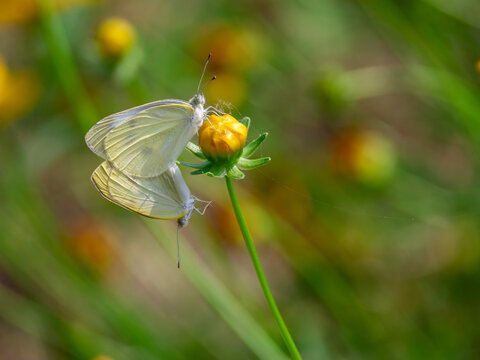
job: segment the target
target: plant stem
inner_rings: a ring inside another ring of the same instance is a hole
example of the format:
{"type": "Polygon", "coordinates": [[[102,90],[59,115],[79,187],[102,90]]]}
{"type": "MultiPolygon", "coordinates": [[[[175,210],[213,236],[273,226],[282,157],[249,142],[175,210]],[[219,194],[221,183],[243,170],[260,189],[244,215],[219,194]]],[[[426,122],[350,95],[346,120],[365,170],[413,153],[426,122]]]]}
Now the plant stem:
{"type": "Polygon", "coordinates": [[[270,290],[254,245],[241,210],[239,204],[233,185],[232,179],[226,176],[225,178],[229,194],[235,214],[243,236],[260,284],[266,300],[281,332],[283,338],[293,360],[294,359],[302,359],[295,344],[279,311],[270,290]]]}
{"type": "MultiPolygon", "coordinates": [[[[260,325],[257,321],[241,304],[233,295],[209,269],[202,263],[187,241],[182,244],[182,274],[188,279],[201,295],[220,316],[233,331],[256,356],[260,359],[268,360],[272,359],[285,360],[287,359],[286,355],[283,350],[260,325]]],[[[150,219],[142,218],[143,221],[157,240],[171,257],[176,260],[177,256],[176,248],[175,244],[171,241],[173,234],[166,232],[166,229],[159,226],[158,222],[150,219]]]]}

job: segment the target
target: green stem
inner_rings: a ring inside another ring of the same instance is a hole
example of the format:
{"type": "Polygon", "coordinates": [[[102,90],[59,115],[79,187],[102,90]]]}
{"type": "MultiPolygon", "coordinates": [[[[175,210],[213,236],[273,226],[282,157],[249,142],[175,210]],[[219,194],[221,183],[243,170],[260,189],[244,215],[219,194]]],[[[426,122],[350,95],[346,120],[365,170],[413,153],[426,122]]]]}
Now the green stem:
{"type": "Polygon", "coordinates": [[[270,290],[258,257],[253,241],[251,237],[244,218],[240,208],[238,200],[234,189],[232,180],[226,176],[225,178],[229,194],[235,214],[243,236],[260,284],[266,300],[281,332],[283,338],[293,360],[294,359],[302,359],[299,352],[278,309],[270,290]]]}

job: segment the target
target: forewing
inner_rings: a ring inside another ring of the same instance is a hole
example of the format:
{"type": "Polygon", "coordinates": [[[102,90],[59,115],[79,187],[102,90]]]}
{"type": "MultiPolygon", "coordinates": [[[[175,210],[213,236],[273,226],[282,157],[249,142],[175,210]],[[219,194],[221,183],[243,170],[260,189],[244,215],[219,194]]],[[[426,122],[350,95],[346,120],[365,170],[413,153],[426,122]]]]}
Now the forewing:
{"type": "Polygon", "coordinates": [[[174,219],[182,217],[186,214],[187,210],[183,203],[176,189],[170,172],[166,172],[158,177],[150,178],[132,178],[127,176],[116,168],[109,162],[105,160],[94,172],[92,176],[92,180],[99,191],[105,198],[129,210],[140,214],[149,217],[161,219],[174,219]]]}
{"type": "Polygon", "coordinates": [[[107,116],[94,125],[86,134],[85,139],[88,147],[97,155],[107,160],[107,156],[105,152],[104,142],[107,134],[117,126],[137,114],[148,109],[162,105],[188,105],[188,103],[182,100],[172,99],[166,99],[153,102],[125,110],[121,112],[107,116]]]}
{"type": "Polygon", "coordinates": [[[139,177],[151,177],[158,176],[173,165],[188,142],[195,133],[197,129],[192,125],[193,109],[190,105],[172,104],[152,107],[137,113],[118,125],[106,135],[105,143],[105,149],[107,157],[117,168],[128,175],[139,177]]]}

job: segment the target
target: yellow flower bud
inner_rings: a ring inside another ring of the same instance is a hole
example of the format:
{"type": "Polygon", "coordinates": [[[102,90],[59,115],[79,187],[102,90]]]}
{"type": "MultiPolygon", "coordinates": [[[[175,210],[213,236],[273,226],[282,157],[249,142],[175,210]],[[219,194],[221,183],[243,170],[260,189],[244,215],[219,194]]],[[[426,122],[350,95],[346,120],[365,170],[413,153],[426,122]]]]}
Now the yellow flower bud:
{"type": "Polygon", "coordinates": [[[131,23],[124,19],[119,17],[112,17],[104,20],[100,25],[97,31],[96,37],[100,51],[105,58],[112,60],[116,60],[120,58],[128,52],[134,44],[136,36],[135,30],[131,23]]]}
{"type": "Polygon", "coordinates": [[[199,131],[199,144],[203,152],[210,160],[217,161],[223,161],[227,162],[239,155],[245,144],[248,130],[245,126],[230,115],[227,114],[222,116],[212,115],[205,121],[199,131]]]}

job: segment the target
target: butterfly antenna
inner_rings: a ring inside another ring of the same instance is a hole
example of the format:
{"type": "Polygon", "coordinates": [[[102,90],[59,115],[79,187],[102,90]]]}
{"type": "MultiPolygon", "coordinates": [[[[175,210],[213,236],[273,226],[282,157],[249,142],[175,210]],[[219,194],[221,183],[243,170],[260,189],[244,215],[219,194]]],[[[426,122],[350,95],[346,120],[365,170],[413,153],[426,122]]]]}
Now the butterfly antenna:
{"type": "Polygon", "coordinates": [[[205,63],[201,77],[197,88],[197,93],[198,95],[200,91],[200,87],[202,83],[205,72],[209,62],[212,55],[212,53],[210,52],[205,63]]]}
{"type": "Polygon", "coordinates": [[[177,266],[180,270],[180,264],[181,266],[180,260],[180,256],[179,239],[179,226],[177,226],[177,266]]]}
{"type": "Polygon", "coordinates": [[[209,79],[209,80],[204,83],[200,90],[203,92],[204,89],[209,83],[217,78],[218,77],[214,76],[213,77],[209,79]]]}

